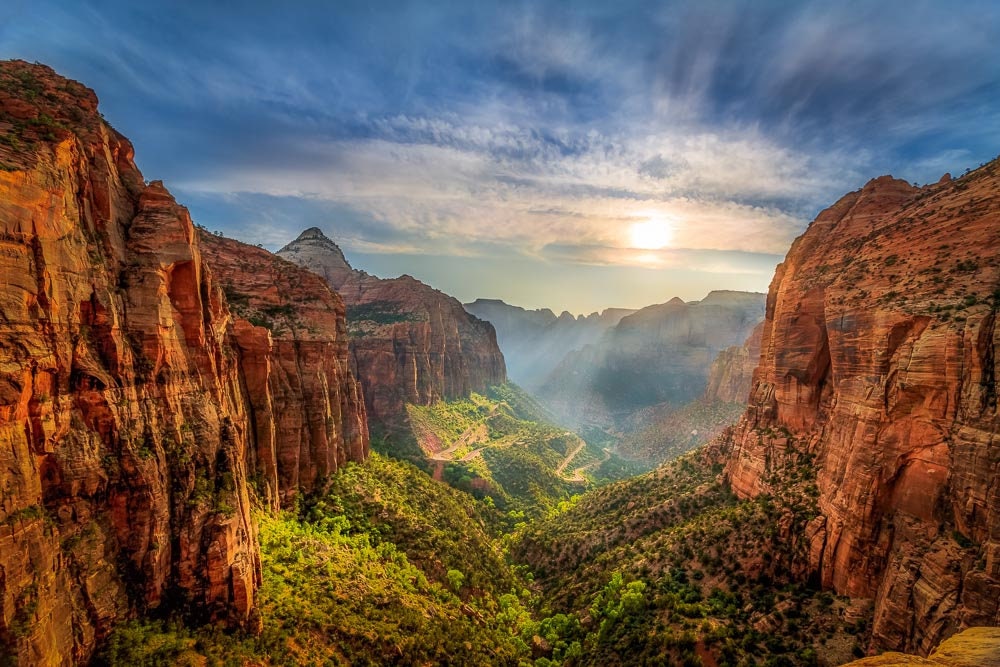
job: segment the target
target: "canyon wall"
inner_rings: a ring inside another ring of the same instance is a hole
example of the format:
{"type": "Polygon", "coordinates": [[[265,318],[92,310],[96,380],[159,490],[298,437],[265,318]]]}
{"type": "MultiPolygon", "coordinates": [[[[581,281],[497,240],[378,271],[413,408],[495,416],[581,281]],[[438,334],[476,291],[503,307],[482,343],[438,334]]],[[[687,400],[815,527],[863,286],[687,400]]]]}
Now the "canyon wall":
{"type": "Polygon", "coordinates": [[[624,317],[597,342],[566,355],[536,393],[543,402],[568,424],[588,424],[631,430],[643,428],[647,409],[656,408],[661,412],[677,409],[700,397],[704,392],[713,361],[722,350],[743,343],[764,316],[764,294],[732,291],[712,291],[702,301],[689,303],[675,298],[666,303],[649,306],[624,317]]]}
{"type": "Polygon", "coordinates": [[[445,398],[457,398],[506,381],[506,369],[493,326],[467,313],[457,300],[409,276],[392,279],[382,279],[351,268],[339,248],[317,228],[310,228],[277,254],[325,278],[347,303],[348,330],[355,371],[363,386],[367,411],[372,422],[388,424],[405,415],[405,403],[427,405],[445,398]]]}
{"type": "Polygon", "coordinates": [[[287,505],[297,493],[312,491],[347,461],[364,461],[369,450],[368,433],[362,390],[351,371],[343,301],[320,277],[261,248],[200,231],[200,248],[236,317],[232,332],[250,405],[254,440],[251,459],[259,492],[272,506],[287,505]]]}
{"type": "Polygon", "coordinates": [[[753,383],[753,378],[760,356],[763,322],[756,326],[743,344],[731,346],[721,351],[712,363],[703,399],[712,402],[716,401],[728,403],[746,403],[753,383]]]}
{"type": "Polygon", "coordinates": [[[808,571],[821,585],[855,598],[869,598],[875,607],[871,646],[925,654],[943,638],[964,626],[1000,624],[1000,419],[997,412],[996,379],[1000,330],[996,324],[1000,287],[1000,168],[995,161],[955,181],[948,178],[922,189],[887,176],[875,179],[822,212],[792,247],[775,275],[768,295],[761,354],[747,410],[736,431],[726,474],[738,496],[747,497],[768,491],[769,474],[791,448],[806,449],[815,455],[819,514],[808,526],[808,571]]]}
{"type": "Polygon", "coordinates": [[[603,311],[575,317],[565,310],[558,317],[550,309],[528,310],[493,299],[478,299],[471,303],[463,304],[466,310],[477,317],[491,323],[496,329],[498,342],[503,353],[510,378],[525,389],[536,391],[567,354],[598,341],[605,332],[618,324],[622,318],[635,312],[631,309],[609,308],[603,311]]]}
{"type": "Polygon", "coordinates": [[[17,665],[48,665],[84,663],[115,622],[155,610],[184,612],[194,621],[216,621],[252,629],[259,627],[254,595],[260,583],[260,557],[250,505],[252,479],[271,480],[273,505],[301,484],[307,488],[344,459],[362,459],[366,445],[363,414],[346,367],[342,312],[335,297],[324,296],[330,310],[315,321],[337,323],[333,333],[290,337],[274,336],[232,316],[219,283],[204,260],[190,216],[158,181],[147,184],[134,164],[132,145],[99,117],[94,92],[39,65],[10,61],[0,63],[0,271],[5,283],[0,298],[0,651],[17,665]],[[295,429],[294,418],[259,418],[260,407],[269,401],[316,423],[322,413],[345,421],[290,440],[288,458],[277,443],[295,429]],[[294,404],[322,382],[329,383],[324,411],[294,404]],[[309,365],[319,355],[323,378],[291,373],[290,364],[309,365]],[[280,436],[268,440],[259,434],[270,427],[280,436]],[[303,385],[277,391],[286,381],[303,385]]]}

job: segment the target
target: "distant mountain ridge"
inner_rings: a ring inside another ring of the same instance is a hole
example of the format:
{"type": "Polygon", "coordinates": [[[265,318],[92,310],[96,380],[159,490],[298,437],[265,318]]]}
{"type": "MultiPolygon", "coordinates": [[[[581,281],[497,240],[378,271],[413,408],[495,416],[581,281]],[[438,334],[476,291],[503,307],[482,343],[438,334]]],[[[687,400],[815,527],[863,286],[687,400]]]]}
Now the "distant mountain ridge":
{"type": "Polygon", "coordinates": [[[678,298],[641,309],[624,317],[595,343],[567,355],[537,391],[548,406],[569,423],[619,427],[638,411],[664,403],[679,407],[699,397],[705,390],[712,364],[720,352],[732,346],[741,346],[764,316],[765,294],[731,291],[713,291],[699,302],[685,302],[678,298]]]}
{"type": "Polygon", "coordinates": [[[302,231],[299,237],[278,251],[277,255],[320,275],[341,295],[347,307],[347,320],[351,352],[357,376],[362,382],[369,419],[374,423],[386,425],[404,417],[406,403],[428,405],[440,399],[463,397],[506,381],[506,369],[493,326],[467,313],[456,299],[407,275],[387,280],[352,268],[340,248],[317,227],[302,231]]]}
{"type": "Polygon", "coordinates": [[[466,311],[492,324],[497,332],[497,338],[506,360],[508,372],[512,380],[529,390],[537,390],[567,353],[597,341],[604,332],[616,325],[625,316],[635,312],[631,309],[611,308],[585,316],[575,316],[564,310],[558,317],[550,308],[529,310],[494,299],[478,299],[471,303],[464,304],[466,311]]]}

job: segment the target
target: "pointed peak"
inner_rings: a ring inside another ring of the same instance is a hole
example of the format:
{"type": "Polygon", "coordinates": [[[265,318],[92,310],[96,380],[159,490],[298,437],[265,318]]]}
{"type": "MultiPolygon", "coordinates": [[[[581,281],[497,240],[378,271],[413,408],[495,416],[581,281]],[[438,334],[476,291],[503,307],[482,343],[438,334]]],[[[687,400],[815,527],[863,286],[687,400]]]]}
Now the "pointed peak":
{"type": "Polygon", "coordinates": [[[292,250],[299,246],[321,247],[325,249],[333,252],[346,263],[343,253],[339,246],[332,240],[318,227],[310,227],[300,233],[298,237],[279,251],[279,253],[288,250],[292,250]]]}
{"type": "Polygon", "coordinates": [[[312,227],[305,230],[294,240],[279,250],[276,254],[307,268],[323,276],[335,289],[339,288],[348,277],[354,273],[353,269],[340,248],[318,227],[312,227]]]}

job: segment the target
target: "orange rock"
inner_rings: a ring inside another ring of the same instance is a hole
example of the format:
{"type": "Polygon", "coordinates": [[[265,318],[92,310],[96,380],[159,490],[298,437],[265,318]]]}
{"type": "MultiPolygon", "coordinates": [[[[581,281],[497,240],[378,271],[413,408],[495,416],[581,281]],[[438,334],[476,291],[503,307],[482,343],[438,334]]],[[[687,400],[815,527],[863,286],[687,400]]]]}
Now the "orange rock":
{"type": "Polygon", "coordinates": [[[261,627],[254,600],[261,578],[260,554],[250,504],[250,478],[258,475],[272,504],[315,486],[345,460],[361,460],[367,452],[367,430],[357,385],[349,371],[343,305],[319,279],[260,250],[213,238],[206,246],[227,286],[253,292],[247,303],[266,312],[272,305],[294,329],[271,332],[232,315],[219,282],[204,260],[190,215],[158,181],[147,185],[134,163],[131,144],[98,117],[94,93],[44,67],[11,60],[0,67],[0,227],[0,495],[0,644],[23,665],[87,663],[96,645],[118,621],[158,608],[254,629],[261,627]]]}
{"type": "Polygon", "coordinates": [[[256,467],[265,497],[288,503],[298,491],[310,492],[347,461],[364,461],[369,450],[368,432],[362,393],[351,372],[343,302],[320,277],[265,250],[204,232],[200,233],[200,247],[237,318],[233,330],[249,398],[251,402],[256,467]]]}
{"type": "Polygon", "coordinates": [[[1000,445],[996,395],[997,349],[1000,343],[995,311],[1000,302],[1000,164],[994,162],[962,178],[919,189],[892,177],[877,178],[824,211],[794,244],[772,281],[762,339],[762,349],[746,414],[737,428],[726,473],[735,493],[745,497],[767,491],[767,467],[781,444],[762,434],[781,426],[817,456],[820,517],[810,524],[810,570],[838,593],[875,600],[874,647],[926,653],[946,635],[970,624],[1000,624],[1000,559],[1000,445]]]}
{"type": "Polygon", "coordinates": [[[443,398],[457,398],[506,381],[506,369],[493,326],[468,313],[457,300],[409,276],[392,279],[381,279],[350,267],[339,248],[316,227],[305,231],[294,241],[277,254],[324,277],[341,296],[347,305],[351,349],[358,378],[362,383],[368,415],[373,422],[388,423],[405,414],[405,403],[427,405],[443,398]]]}

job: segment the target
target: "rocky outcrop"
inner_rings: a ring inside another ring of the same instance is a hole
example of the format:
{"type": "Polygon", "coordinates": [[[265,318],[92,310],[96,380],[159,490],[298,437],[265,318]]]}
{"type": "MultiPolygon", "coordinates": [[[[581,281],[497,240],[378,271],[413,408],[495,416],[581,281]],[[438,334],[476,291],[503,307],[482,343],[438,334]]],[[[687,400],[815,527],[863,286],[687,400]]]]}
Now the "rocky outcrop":
{"type": "Polygon", "coordinates": [[[769,474],[788,448],[807,449],[815,458],[819,514],[808,526],[809,553],[806,568],[825,588],[874,602],[873,646],[923,654],[962,626],[1000,624],[1000,447],[996,381],[1000,332],[996,323],[1000,294],[1000,165],[994,162],[962,178],[921,188],[885,176],[874,180],[821,213],[794,245],[776,272],[768,296],[761,354],[748,408],[736,432],[726,474],[735,492],[744,498],[768,491],[769,474]]]}
{"type": "Polygon", "coordinates": [[[900,653],[892,652],[851,662],[846,667],[1000,667],[1000,629],[991,627],[974,627],[963,631],[946,640],[926,658],[900,653]]]}
{"type": "Polygon", "coordinates": [[[719,291],[711,293],[701,302],[686,303],[677,297],[666,303],[647,307],[625,317],[596,343],[567,355],[538,391],[539,397],[562,418],[572,423],[587,423],[608,427],[621,427],[634,421],[633,416],[653,406],[680,407],[700,397],[705,390],[711,366],[718,353],[731,346],[742,344],[762,318],[764,309],[764,294],[719,291]]]}
{"type": "MultiPolygon", "coordinates": [[[[220,621],[253,629],[260,626],[254,602],[261,575],[260,557],[250,505],[252,478],[259,477],[280,495],[311,485],[343,459],[362,457],[365,443],[359,401],[351,400],[339,301],[288,266],[303,291],[286,290],[287,297],[308,296],[311,303],[287,315],[318,326],[336,323],[331,333],[276,335],[232,316],[221,287],[204,258],[190,216],[158,181],[147,184],[133,162],[133,146],[99,117],[94,93],[42,66],[13,61],[0,63],[0,333],[0,652],[6,664],[53,665],[85,662],[113,624],[137,614],[178,612],[195,621],[220,621]],[[325,429],[315,426],[319,413],[346,420],[325,429]],[[260,413],[267,401],[293,416],[260,413]],[[293,438],[298,414],[309,434],[293,438]],[[324,382],[330,384],[322,395],[312,394],[324,382]]],[[[274,297],[262,288],[251,303],[266,309],[274,297]]],[[[232,271],[227,277],[235,284],[251,280],[232,271]]],[[[260,258],[241,248],[249,264],[260,258]]]]}
{"type": "Polygon", "coordinates": [[[279,251],[279,255],[325,278],[347,303],[348,332],[356,375],[362,383],[368,415],[373,422],[389,424],[404,416],[406,403],[426,405],[442,399],[460,397],[506,381],[505,364],[492,326],[467,313],[457,300],[409,276],[392,279],[382,279],[351,268],[338,247],[316,227],[303,232],[297,239],[279,251]]]}
{"type": "Polygon", "coordinates": [[[265,250],[201,231],[200,248],[236,317],[233,334],[248,398],[254,440],[251,462],[260,494],[275,507],[289,503],[298,492],[310,492],[347,461],[364,461],[368,452],[368,431],[361,389],[351,372],[343,301],[320,277],[265,250]]]}
{"type": "Polygon", "coordinates": [[[619,323],[622,318],[635,312],[631,309],[611,308],[585,316],[575,316],[565,311],[557,317],[550,309],[528,310],[493,299],[479,299],[464,305],[466,310],[477,317],[491,323],[496,329],[498,342],[503,353],[510,378],[523,387],[533,391],[538,389],[567,354],[597,341],[605,332],[619,323]]]}
{"type": "Polygon", "coordinates": [[[745,342],[741,345],[729,347],[721,351],[712,363],[709,373],[708,381],[703,398],[707,402],[746,403],[752,386],[753,374],[759,361],[763,326],[762,322],[755,327],[745,342]]]}

